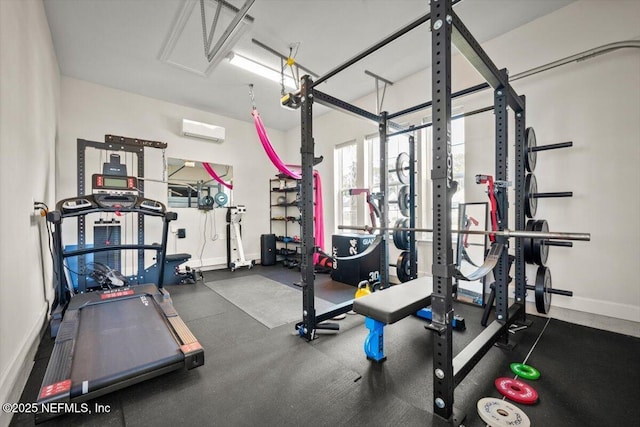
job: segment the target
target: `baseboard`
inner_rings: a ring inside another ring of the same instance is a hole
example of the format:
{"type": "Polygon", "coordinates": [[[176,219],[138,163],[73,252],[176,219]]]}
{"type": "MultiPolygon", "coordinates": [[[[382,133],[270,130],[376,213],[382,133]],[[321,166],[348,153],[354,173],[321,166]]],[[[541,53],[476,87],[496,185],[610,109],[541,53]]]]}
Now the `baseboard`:
{"type": "Polygon", "coordinates": [[[597,329],[631,336],[640,337],[640,323],[633,321],[607,316],[580,311],[570,309],[556,306],[552,306],[548,315],[541,314],[536,311],[535,303],[531,303],[527,302],[527,313],[543,317],[547,317],[597,329]]]}
{"type": "MultiPolygon", "coordinates": [[[[48,310],[47,303],[45,302],[39,315],[30,332],[12,361],[9,365],[0,381],[3,386],[0,392],[0,402],[5,403],[18,403],[34,364],[34,360],[40,341],[48,310]]],[[[13,415],[0,410],[0,427],[5,427],[9,425],[13,415]]]]}
{"type": "MultiPolygon", "coordinates": [[[[185,263],[187,265],[191,268],[200,269],[198,270],[206,271],[224,269],[228,268],[227,263],[227,257],[225,256],[223,257],[203,258],[202,260],[198,258],[193,258],[185,263]]],[[[255,260],[256,263],[259,263],[260,255],[255,253],[245,254],[245,258],[248,260],[255,260]]]]}
{"type": "Polygon", "coordinates": [[[578,311],[585,312],[591,314],[610,317],[635,322],[640,322],[640,307],[628,304],[622,304],[609,301],[591,299],[578,296],[574,296],[570,298],[553,298],[553,306],[578,311]]]}

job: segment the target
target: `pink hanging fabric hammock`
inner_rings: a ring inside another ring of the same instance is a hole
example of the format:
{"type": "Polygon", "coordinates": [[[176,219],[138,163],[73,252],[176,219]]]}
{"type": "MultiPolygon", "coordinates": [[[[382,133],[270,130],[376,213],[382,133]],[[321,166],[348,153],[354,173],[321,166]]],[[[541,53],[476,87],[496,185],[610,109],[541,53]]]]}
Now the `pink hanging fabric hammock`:
{"type": "Polygon", "coordinates": [[[233,185],[225,182],[220,178],[209,164],[205,162],[203,162],[203,166],[204,168],[209,174],[212,178],[221,184],[230,189],[233,189],[233,185]]]}
{"type": "Polygon", "coordinates": [[[264,126],[257,109],[253,109],[252,114],[257,132],[264,149],[272,163],[273,163],[280,172],[294,179],[301,179],[300,173],[293,172],[284,164],[273,148],[267,135],[264,126]]]}
{"type": "MultiPolygon", "coordinates": [[[[282,173],[291,178],[298,180],[302,178],[300,167],[298,166],[285,165],[275,151],[266,133],[265,128],[257,109],[253,108],[252,113],[257,133],[265,151],[273,164],[282,173]],[[291,170],[290,167],[299,170],[295,171],[291,170]]],[[[321,181],[319,173],[314,170],[314,185],[315,189],[314,200],[314,232],[315,246],[323,250],[324,244],[324,225],[323,210],[321,181]]],[[[319,260],[319,254],[314,252],[313,261],[316,265],[319,260]]]]}
{"type": "MultiPolygon", "coordinates": [[[[319,172],[314,170],[315,192],[314,221],[314,230],[315,244],[320,250],[324,251],[324,225],[323,210],[322,189],[321,180],[319,172]]],[[[320,255],[318,252],[315,252],[313,257],[314,265],[318,264],[320,255]]]]}

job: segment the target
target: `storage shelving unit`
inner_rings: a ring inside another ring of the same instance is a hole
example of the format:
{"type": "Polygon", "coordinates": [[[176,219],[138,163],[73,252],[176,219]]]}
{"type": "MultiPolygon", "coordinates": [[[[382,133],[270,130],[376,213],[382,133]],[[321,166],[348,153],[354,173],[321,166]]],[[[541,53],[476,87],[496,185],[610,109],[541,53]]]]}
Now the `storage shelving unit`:
{"type": "Polygon", "coordinates": [[[300,186],[299,181],[291,178],[278,176],[277,178],[270,179],[269,183],[270,199],[270,233],[275,234],[276,238],[276,262],[282,262],[285,267],[299,267],[300,263],[300,220],[301,216],[298,201],[299,203],[300,186]]]}

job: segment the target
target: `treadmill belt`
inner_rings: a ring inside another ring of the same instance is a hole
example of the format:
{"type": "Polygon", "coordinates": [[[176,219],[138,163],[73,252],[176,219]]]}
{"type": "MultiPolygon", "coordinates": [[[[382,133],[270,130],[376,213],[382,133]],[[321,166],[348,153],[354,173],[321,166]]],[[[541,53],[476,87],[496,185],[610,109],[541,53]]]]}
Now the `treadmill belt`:
{"type": "Polygon", "coordinates": [[[79,310],[79,328],[71,373],[72,385],[71,396],[76,396],[127,378],[184,360],[178,344],[166,324],[160,311],[151,295],[144,295],[139,297],[112,301],[88,306],[79,310]]]}

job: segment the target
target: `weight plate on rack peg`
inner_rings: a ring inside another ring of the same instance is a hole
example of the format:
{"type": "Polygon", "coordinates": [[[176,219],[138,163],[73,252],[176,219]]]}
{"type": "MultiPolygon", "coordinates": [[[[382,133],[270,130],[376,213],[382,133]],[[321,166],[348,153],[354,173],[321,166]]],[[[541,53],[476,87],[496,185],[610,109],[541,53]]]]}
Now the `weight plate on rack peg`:
{"type": "Polygon", "coordinates": [[[219,192],[215,194],[214,198],[217,205],[221,207],[225,205],[228,201],[228,197],[226,193],[222,192],[219,192]]]}
{"type": "Polygon", "coordinates": [[[411,277],[410,266],[410,252],[406,251],[402,251],[398,257],[396,265],[396,271],[398,279],[403,283],[409,281],[411,277]]]}
{"type": "Polygon", "coordinates": [[[492,427],[505,427],[509,426],[530,427],[531,423],[527,415],[519,408],[508,402],[495,398],[488,397],[480,399],[477,403],[477,410],[480,417],[486,424],[492,427]]]}
{"type": "Polygon", "coordinates": [[[405,229],[409,227],[409,218],[401,218],[396,221],[394,228],[393,237],[393,241],[397,249],[404,250],[409,250],[409,231],[405,229]]]}
{"type": "Polygon", "coordinates": [[[409,215],[410,196],[409,191],[409,185],[404,185],[399,188],[398,194],[398,204],[400,212],[403,216],[408,217],[409,215]]]}
{"type": "MultiPolygon", "coordinates": [[[[533,238],[523,238],[523,249],[524,261],[529,264],[534,264],[533,245],[533,238]]],[[[529,219],[526,224],[525,231],[533,231],[534,226],[537,221],[533,219],[529,219]]]]}
{"type": "Polygon", "coordinates": [[[398,156],[396,160],[396,173],[399,181],[403,184],[408,184],[409,172],[409,165],[410,159],[409,155],[405,152],[401,152],[398,156]]]}
{"type": "Polygon", "coordinates": [[[533,173],[535,169],[537,160],[537,152],[529,150],[537,146],[536,138],[534,130],[531,126],[525,129],[525,155],[524,157],[526,170],[531,173],[533,173]]]}
{"type": "Polygon", "coordinates": [[[537,198],[533,197],[537,192],[537,181],[535,175],[531,173],[525,176],[525,198],[524,203],[525,213],[527,217],[531,218],[535,217],[537,210],[537,198]]]}
{"type": "Polygon", "coordinates": [[[552,295],[550,291],[552,288],[552,280],[550,271],[548,267],[539,266],[537,270],[535,284],[535,298],[536,308],[539,313],[546,314],[549,312],[550,308],[552,295]]]}
{"type": "MultiPolygon", "coordinates": [[[[540,266],[545,266],[547,262],[548,258],[548,254],[549,248],[546,244],[544,239],[532,239],[532,247],[533,263],[534,263],[540,266]]],[[[549,229],[547,221],[543,219],[535,221],[533,231],[538,232],[549,232],[549,229]]]]}

